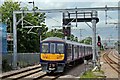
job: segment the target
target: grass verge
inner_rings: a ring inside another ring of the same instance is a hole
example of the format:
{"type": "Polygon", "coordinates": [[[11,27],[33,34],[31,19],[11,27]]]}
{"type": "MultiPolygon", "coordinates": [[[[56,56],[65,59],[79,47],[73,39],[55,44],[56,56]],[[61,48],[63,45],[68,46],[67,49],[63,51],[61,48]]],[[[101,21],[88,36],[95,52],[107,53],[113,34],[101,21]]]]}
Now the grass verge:
{"type": "Polygon", "coordinates": [[[86,71],[82,76],[79,77],[82,78],[105,78],[104,73],[103,71],[94,71],[94,72],[90,70],[86,71]]]}

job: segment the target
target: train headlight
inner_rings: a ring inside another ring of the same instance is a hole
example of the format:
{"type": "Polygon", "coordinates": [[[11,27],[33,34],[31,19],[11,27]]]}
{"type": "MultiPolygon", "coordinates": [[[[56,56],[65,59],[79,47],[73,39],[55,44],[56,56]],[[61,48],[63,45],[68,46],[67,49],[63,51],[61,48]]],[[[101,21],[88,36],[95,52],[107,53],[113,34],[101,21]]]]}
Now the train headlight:
{"type": "Polygon", "coordinates": [[[57,59],[61,59],[65,56],[62,55],[57,55],[57,59]]]}
{"type": "Polygon", "coordinates": [[[46,59],[49,57],[46,55],[44,55],[43,58],[46,59]]]}

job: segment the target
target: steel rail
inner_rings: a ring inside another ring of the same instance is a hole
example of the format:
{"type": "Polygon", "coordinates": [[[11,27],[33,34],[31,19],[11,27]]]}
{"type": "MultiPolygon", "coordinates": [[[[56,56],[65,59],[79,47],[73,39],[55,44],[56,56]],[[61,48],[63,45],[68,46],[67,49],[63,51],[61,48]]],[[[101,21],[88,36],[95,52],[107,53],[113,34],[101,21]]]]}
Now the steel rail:
{"type": "Polygon", "coordinates": [[[40,68],[42,67],[40,66],[35,66],[37,67],[29,68],[24,70],[23,68],[23,70],[12,73],[4,75],[3,74],[1,78],[4,79],[9,77],[12,76],[20,74],[26,72],[40,68]]]}
{"type": "Polygon", "coordinates": [[[118,57],[115,53],[115,51],[112,55],[114,58],[120,61],[119,55],[118,57]]]}
{"type": "Polygon", "coordinates": [[[111,67],[112,68],[120,74],[120,71],[114,67],[111,63],[114,63],[118,66],[120,66],[117,62],[117,65],[116,62],[112,60],[108,57],[108,53],[111,51],[109,51],[103,55],[104,60],[108,63],[111,67]]]}
{"type": "MultiPolygon", "coordinates": [[[[28,71],[28,73],[24,75],[18,76],[20,77],[13,78],[13,80],[15,80],[20,79],[25,77],[36,73],[41,71],[43,70],[38,70],[34,71],[33,69],[33,72],[28,71]],[[29,74],[29,72],[30,72],[30,73],[29,74]]],[[[23,74],[26,72],[22,73],[23,74]]],[[[19,73],[19,75],[20,75],[20,74],[19,73]]]]}

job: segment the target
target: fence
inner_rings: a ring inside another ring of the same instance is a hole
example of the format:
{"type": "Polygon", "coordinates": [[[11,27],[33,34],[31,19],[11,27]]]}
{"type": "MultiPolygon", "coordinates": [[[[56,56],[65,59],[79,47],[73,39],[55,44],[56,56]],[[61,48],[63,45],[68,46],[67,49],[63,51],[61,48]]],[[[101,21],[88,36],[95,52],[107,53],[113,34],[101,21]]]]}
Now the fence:
{"type": "MultiPolygon", "coordinates": [[[[25,67],[31,65],[39,64],[40,59],[39,61],[39,54],[41,53],[17,53],[17,65],[20,67],[25,67]]],[[[13,54],[5,54],[3,55],[2,56],[2,60],[7,60],[7,62],[11,67],[13,63],[13,54]]]]}

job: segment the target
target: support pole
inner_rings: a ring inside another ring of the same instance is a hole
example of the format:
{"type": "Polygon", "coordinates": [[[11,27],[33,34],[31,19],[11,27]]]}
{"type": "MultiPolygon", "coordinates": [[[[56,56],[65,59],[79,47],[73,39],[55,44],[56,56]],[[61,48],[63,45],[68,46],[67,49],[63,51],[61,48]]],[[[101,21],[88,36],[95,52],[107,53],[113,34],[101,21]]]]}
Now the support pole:
{"type": "MultiPolygon", "coordinates": [[[[66,29],[69,23],[67,25],[66,22],[64,19],[65,19],[65,13],[63,13],[63,22],[62,26],[66,28],[64,29],[66,29]],[[65,27],[65,25],[66,25],[66,26],[65,27]]],[[[67,36],[65,35],[64,39],[67,40],[67,36]]],[[[67,16],[70,17],[70,15],[67,16]]],[[[69,14],[69,13],[68,12],[68,14],[69,14]]]]}
{"type": "Polygon", "coordinates": [[[107,24],[107,4],[105,7],[105,24],[107,24]]]}
{"type": "Polygon", "coordinates": [[[93,35],[92,40],[92,46],[93,50],[92,48],[93,52],[93,65],[95,68],[96,64],[96,21],[95,17],[97,17],[97,12],[95,11],[93,11],[93,15],[92,24],[93,35]]]}
{"type": "Polygon", "coordinates": [[[76,15],[76,28],[77,26],[77,11],[75,11],[76,15]]]}
{"type": "Polygon", "coordinates": [[[41,33],[41,29],[39,29],[39,30],[38,34],[39,32],[40,43],[41,43],[42,38],[41,33]]]}
{"type": "Polygon", "coordinates": [[[2,74],[2,14],[0,12],[0,74],[2,74]]]}
{"type": "Polygon", "coordinates": [[[13,44],[14,42],[13,49],[13,69],[17,69],[17,35],[16,22],[16,15],[17,14],[13,13],[13,44]]]}
{"type": "Polygon", "coordinates": [[[100,58],[100,46],[98,49],[98,56],[97,54],[98,60],[98,68],[100,72],[101,69],[100,58]]]}
{"type": "Polygon", "coordinates": [[[65,36],[65,40],[67,40],[67,36],[65,36]]]}
{"type": "Polygon", "coordinates": [[[82,30],[85,30],[83,29],[79,29],[80,33],[80,39],[78,40],[82,40],[82,30]]]}
{"type": "Polygon", "coordinates": [[[83,35],[81,35],[82,29],[78,29],[80,30],[80,39],[78,40],[82,40],[81,36],[83,35]]]}

